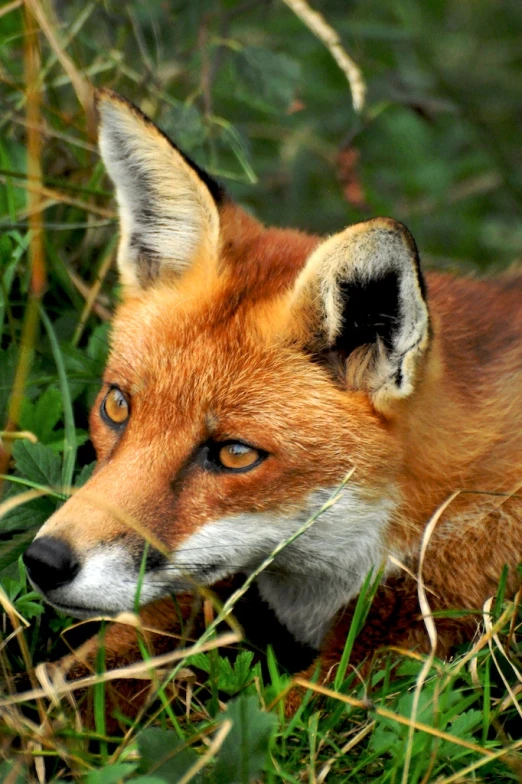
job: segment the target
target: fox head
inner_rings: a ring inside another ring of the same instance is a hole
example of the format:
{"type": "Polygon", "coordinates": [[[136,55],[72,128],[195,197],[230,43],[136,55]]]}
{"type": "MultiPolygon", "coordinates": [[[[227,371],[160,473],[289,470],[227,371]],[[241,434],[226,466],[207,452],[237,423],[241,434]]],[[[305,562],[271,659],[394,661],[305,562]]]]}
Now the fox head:
{"type": "Polygon", "coordinates": [[[98,459],[95,475],[48,520],[24,556],[32,582],[54,606],[78,617],[133,609],[142,562],[145,568],[139,597],[142,604],[194,584],[209,585],[234,573],[251,571],[328,500],[349,472],[351,477],[335,502],[259,576],[259,589],[284,624],[302,641],[318,644],[333,613],[357,593],[367,572],[385,561],[390,544],[389,531],[400,492],[398,484],[402,448],[392,423],[421,384],[429,339],[429,320],[415,243],[405,226],[389,219],[376,219],[350,227],[324,241],[295,231],[265,228],[228,198],[222,188],[188,159],[146,116],[119,96],[105,90],[99,94],[99,141],[102,158],[115,186],[120,218],[118,264],[124,293],[113,322],[110,354],[101,390],[91,414],[91,432],[98,459]]]}

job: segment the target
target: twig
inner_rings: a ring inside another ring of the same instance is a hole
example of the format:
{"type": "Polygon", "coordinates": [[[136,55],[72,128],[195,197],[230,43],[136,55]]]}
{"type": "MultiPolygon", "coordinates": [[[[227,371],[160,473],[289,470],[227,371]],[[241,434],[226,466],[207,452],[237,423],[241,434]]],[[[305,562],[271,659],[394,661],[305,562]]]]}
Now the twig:
{"type": "Polygon", "coordinates": [[[322,41],[345,75],[351,89],[353,107],[357,113],[361,113],[365,103],[366,85],[360,69],[344,48],[337,32],[329,25],[321,14],[311,8],[305,0],[282,0],[301,20],[318,39],[322,41]]]}
{"type": "Polygon", "coordinates": [[[102,260],[94,281],[90,288],[87,289],[86,301],[72,339],[72,345],[77,346],[83,333],[87,320],[91,312],[95,307],[97,299],[101,289],[102,284],[109,270],[115,255],[115,243],[111,243],[102,260]]]}

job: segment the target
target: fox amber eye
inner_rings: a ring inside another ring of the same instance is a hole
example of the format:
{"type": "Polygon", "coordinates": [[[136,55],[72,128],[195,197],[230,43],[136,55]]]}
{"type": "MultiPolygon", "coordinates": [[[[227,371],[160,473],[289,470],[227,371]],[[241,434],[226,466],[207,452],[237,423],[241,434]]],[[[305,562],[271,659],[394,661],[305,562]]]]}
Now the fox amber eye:
{"type": "Polygon", "coordinates": [[[234,442],[226,445],[221,448],[219,452],[219,460],[222,466],[228,469],[245,469],[253,466],[261,459],[261,454],[257,449],[248,446],[239,442],[234,442]]]}
{"type": "Polygon", "coordinates": [[[127,421],[129,414],[129,405],[123,393],[118,388],[113,387],[108,392],[102,404],[102,414],[109,424],[122,425],[127,421]]]}

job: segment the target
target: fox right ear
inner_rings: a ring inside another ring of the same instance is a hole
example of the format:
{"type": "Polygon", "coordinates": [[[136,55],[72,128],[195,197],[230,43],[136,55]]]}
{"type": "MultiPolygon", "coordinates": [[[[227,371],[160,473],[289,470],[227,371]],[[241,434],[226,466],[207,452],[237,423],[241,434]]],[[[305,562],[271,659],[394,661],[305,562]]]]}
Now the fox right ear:
{"type": "Polygon", "coordinates": [[[383,411],[395,400],[407,397],[415,388],[420,364],[429,344],[430,326],[424,286],[416,245],[409,231],[402,223],[386,218],[377,218],[351,227],[320,244],[307,262],[298,278],[293,292],[291,305],[301,329],[304,346],[315,357],[342,369],[345,381],[350,388],[364,390],[370,394],[375,406],[383,411]]]}
{"type": "Polygon", "coordinates": [[[219,185],[181,153],[171,141],[137,108],[118,95],[106,89],[97,92],[97,103],[99,115],[99,147],[103,161],[116,188],[121,230],[118,264],[123,284],[134,289],[144,288],[165,275],[180,275],[196,261],[214,262],[217,258],[219,238],[219,217],[217,205],[225,196],[219,185]]]}

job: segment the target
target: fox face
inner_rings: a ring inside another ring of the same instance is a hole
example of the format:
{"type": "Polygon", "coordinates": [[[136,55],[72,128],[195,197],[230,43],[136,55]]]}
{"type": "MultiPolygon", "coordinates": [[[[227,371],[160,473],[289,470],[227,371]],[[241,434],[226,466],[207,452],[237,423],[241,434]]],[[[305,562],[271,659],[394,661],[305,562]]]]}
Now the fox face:
{"type": "Polygon", "coordinates": [[[91,414],[91,434],[99,458],[94,476],[47,521],[24,557],[31,581],[53,605],[79,617],[133,609],[138,593],[141,604],[196,585],[210,585],[234,573],[249,573],[325,504],[349,475],[336,500],[258,578],[259,591],[298,640],[318,646],[336,610],[356,595],[369,569],[378,569],[399,546],[394,535],[394,514],[400,499],[401,442],[394,423],[422,380],[430,329],[416,247],[406,228],[387,218],[353,226],[325,241],[293,231],[265,228],[230,200],[219,186],[193,164],[137,109],[112,92],[99,95],[101,156],[116,187],[121,233],[118,260],[124,296],[113,321],[110,352],[103,385],[91,414]]]}

